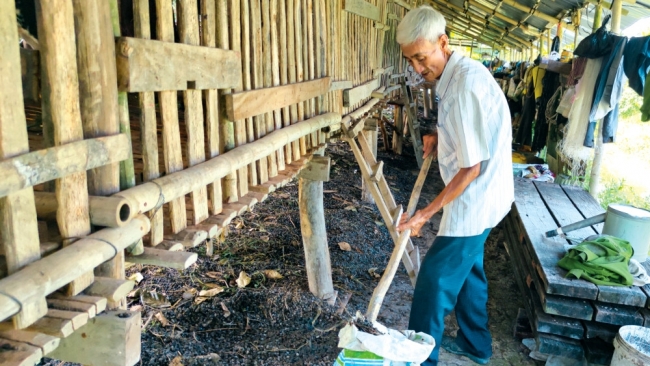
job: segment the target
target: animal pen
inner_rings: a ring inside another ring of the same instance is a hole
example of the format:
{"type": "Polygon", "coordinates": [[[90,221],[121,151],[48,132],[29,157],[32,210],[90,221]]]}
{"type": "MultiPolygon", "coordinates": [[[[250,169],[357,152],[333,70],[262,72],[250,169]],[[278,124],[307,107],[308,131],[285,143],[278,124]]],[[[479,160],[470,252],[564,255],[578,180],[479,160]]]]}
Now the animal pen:
{"type": "MultiPolygon", "coordinates": [[[[387,84],[393,75],[406,71],[395,38],[397,23],[411,6],[407,1],[317,0],[36,0],[37,39],[17,27],[15,0],[0,0],[0,209],[1,213],[0,306],[0,362],[4,365],[35,364],[44,356],[72,362],[132,365],[140,358],[140,313],[125,310],[125,297],[134,283],[125,279],[125,263],[138,263],[183,269],[195,262],[198,255],[180,249],[212,244],[234,217],[263,202],[268,194],[300,174],[302,229],[310,291],[325,299],[333,295],[322,210],[322,180],[326,180],[330,162],[323,155],[329,136],[344,129],[349,137],[364,136],[361,144],[377,146],[377,125],[363,122],[380,99],[398,89],[387,84]],[[31,47],[19,47],[19,30],[31,47]]],[[[363,173],[379,182],[382,166],[364,149],[365,159],[375,163],[364,167],[363,173]]],[[[387,208],[398,214],[393,201],[387,208]]]]}

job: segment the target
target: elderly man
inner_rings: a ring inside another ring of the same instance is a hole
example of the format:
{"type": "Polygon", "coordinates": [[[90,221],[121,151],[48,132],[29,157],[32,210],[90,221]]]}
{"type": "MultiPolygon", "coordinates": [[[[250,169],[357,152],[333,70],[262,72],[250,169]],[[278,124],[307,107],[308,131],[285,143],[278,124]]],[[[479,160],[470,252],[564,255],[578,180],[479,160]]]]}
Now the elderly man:
{"type": "Polygon", "coordinates": [[[437,80],[436,91],[440,99],[437,134],[423,136],[425,157],[437,150],[440,172],[446,188],[426,207],[400,223],[398,230],[411,228],[414,236],[436,212],[444,208],[438,235],[423,260],[415,288],[409,323],[410,329],[427,333],[435,338],[436,346],[424,365],[437,365],[440,346],[452,353],[463,355],[480,364],[487,364],[492,354],[491,337],[488,327],[487,306],[487,280],[483,268],[484,244],[490,231],[508,212],[515,197],[511,167],[511,121],[506,98],[490,73],[481,63],[451,51],[445,29],[446,23],[442,15],[429,6],[422,6],[409,12],[398,26],[397,36],[403,55],[414,69],[427,81],[437,80]],[[444,317],[454,309],[459,327],[456,338],[444,336],[444,317]]]}

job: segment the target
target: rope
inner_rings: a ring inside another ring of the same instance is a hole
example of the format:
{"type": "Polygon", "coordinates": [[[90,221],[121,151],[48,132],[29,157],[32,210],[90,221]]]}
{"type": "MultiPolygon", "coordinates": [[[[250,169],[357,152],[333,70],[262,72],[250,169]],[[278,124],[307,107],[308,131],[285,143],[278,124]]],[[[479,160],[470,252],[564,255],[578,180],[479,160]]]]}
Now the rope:
{"type": "Polygon", "coordinates": [[[0,291],[0,294],[5,296],[9,298],[17,304],[18,304],[19,308],[19,311],[16,313],[21,313],[23,309],[23,303],[13,296],[4,292],[0,291]]]}
{"type": "Polygon", "coordinates": [[[152,183],[158,187],[159,191],[159,195],[158,200],[153,210],[152,209],[151,217],[154,217],[162,207],[165,201],[165,196],[164,198],[162,187],[156,182],[152,180],[148,183],[152,183]]]}

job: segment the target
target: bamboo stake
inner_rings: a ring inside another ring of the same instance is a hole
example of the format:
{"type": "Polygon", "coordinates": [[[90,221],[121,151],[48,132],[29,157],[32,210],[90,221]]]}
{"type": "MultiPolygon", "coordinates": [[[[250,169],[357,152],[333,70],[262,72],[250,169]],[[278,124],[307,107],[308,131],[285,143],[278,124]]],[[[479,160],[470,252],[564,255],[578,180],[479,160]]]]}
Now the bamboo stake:
{"type": "MultiPolygon", "coordinates": [[[[0,161],[29,152],[25,113],[22,98],[21,68],[16,18],[15,2],[10,0],[1,0],[0,5],[0,40],[0,63],[3,69],[0,73],[0,82],[3,86],[0,90],[0,161]]],[[[28,264],[41,258],[40,251],[37,219],[34,207],[34,195],[32,187],[28,187],[0,199],[0,242],[5,254],[7,270],[9,274],[15,273],[28,264]]],[[[34,298],[23,306],[23,311],[13,319],[15,327],[22,328],[44,315],[47,311],[44,297],[34,298]]]]}
{"type": "MultiPolygon", "coordinates": [[[[271,26],[270,1],[268,0],[264,0],[262,3],[262,21],[263,49],[264,65],[263,69],[264,79],[264,87],[270,87],[273,83],[273,70],[271,34],[272,30],[271,26]]],[[[267,173],[270,177],[277,175],[277,158],[276,154],[272,154],[267,157],[268,161],[268,169],[267,173]]],[[[272,132],[274,128],[273,113],[269,112],[265,114],[265,122],[266,133],[272,132]]]]}
{"type": "MultiPolygon", "coordinates": [[[[83,135],[79,103],[79,89],[74,39],[74,23],[72,3],[67,1],[41,1],[36,2],[37,17],[39,21],[41,53],[44,66],[47,70],[47,82],[50,88],[50,113],[54,128],[54,143],[58,146],[83,139],[83,135]]],[[[56,181],[56,194],[59,207],[57,218],[60,233],[64,239],[64,245],[70,245],[75,239],[90,234],[90,223],[88,209],[87,181],[85,172],[77,172],[56,181]]],[[[67,294],[76,295],[92,283],[94,277],[91,270],[74,281],[66,289],[67,294]]]]}
{"type": "MultiPolygon", "coordinates": [[[[143,181],[149,181],[160,176],[159,170],[157,125],[154,92],[144,92],[139,93],[140,121],[140,143],[142,151],[143,169],[143,181]]],[[[149,0],[134,0],[134,26],[135,38],[151,39],[150,28],[150,17],[149,0]]],[[[162,242],[164,229],[163,214],[163,210],[155,210],[150,217],[151,223],[151,231],[149,237],[149,245],[154,246],[162,242]]]]}
{"type": "MultiPolygon", "coordinates": [[[[264,87],[263,76],[264,61],[263,56],[262,16],[261,8],[259,0],[256,0],[251,3],[252,28],[254,32],[253,57],[254,59],[253,66],[254,82],[253,89],[260,89],[264,87]]],[[[255,132],[255,139],[258,139],[266,135],[266,123],[265,121],[266,115],[254,116],[255,132]]],[[[260,185],[268,181],[268,161],[265,157],[257,161],[260,185]]]]}
{"type": "MultiPolygon", "coordinates": [[[[163,91],[158,93],[163,129],[163,153],[166,173],[170,174],[183,169],[178,113],[177,98],[177,91],[163,91]]],[[[156,27],[158,40],[169,42],[174,42],[174,34],[173,11],[171,2],[164,0],[156,0],[156,12],[157,22],[156,27]]],[[[187,224],[185,201],[184,197],[176,197],[176,199],[169,202],[169,215],[172,233],[177,233],[186,228],[187,224]]]]}
{"type": "MultiPolygon", "coordinates": [[[[131,220],[134,212],[130,204],[127,200],[117,197],[89,196],[89,205],[90,221],[93,225],[105,227],[122,227],[131,220]]],[[[36,213],[39,218],[48,219],[52,219],[56,218],[56,214],[59,207],[55,194],[50,192],[35,192],[34,194],[36,213]]]]}
{"type": "MultiPolygon", "coordinates": [[[[294,0],[287,0],[287,19],[288,41],[287,43],[289,75],[289,83],[293,83],[297,82],[297,68],[296,51],[297,47],[295,19],[294,6],[295,5],[294,0]]],[[[299,141],[292,141],[291,145],[292,155],[292,160],[299,160],[301,153],[299,141]]],[[[295,124],[299,119],[298,110],[300,103],[290,106],[291,124],[295,124]]]]}
{"type": "MultiPolygon", "coordinates": [[[[218,0],[217,15],[217,47],[224,49],[230,49],[229,34],[229,17],[228,0],[218,0]]],[[[220,154],[235,147],[234,132],[234,122],[227,119],[225,107],[222,103],[220,109],[221,130],[220,139],[220,154]]],[[[222,180],[223,202],[230,203],[238,201],[237,184],[237,173],[233,171],[222,180]]],[[[223,96],[232,92],[229,90],[223,90],[219,93],[223,96]]]]}
{"type": "MultiPolygon", "coordinates": [[[[278,29],[278,0],[270,0],[270,31],[271,45],[270,50],[271,56],[272,78],[272,86],[280,86],[280,80],[279,38],[278,29]]],[[[276,158],[275,170],[269,170],[269,176],[270,178],[277,176],[279,170],[285,170],[285,164],[284,149],[282,148],[270,156],[276,158]]],[[[267,125],[268,129],[267,130],[268,133],[282,128],[282,111],[279,109],[273,112],[273,123],[267,125]]],[[[270,167],[274,167],[273,163],[270,167]]]]}
{"type": "MultiPolygon", "coordinates": [[[[241,23],[233,21],[230,25],[230,33],[232,50],[239,52],[241,52],[241,23]]],[[[235,145],[238,147],[246,144],[247,135],[246,134],[245,121],[234,121],[234,131],[235,145]]],[[[248,170],[245,166],[238,170],[238,179],[237,183],[239,196],[240,198],[248,193],[248,170]]],[[[240,2],[236,0],[232,0],[230,10],[231,11],[230,18],[234,20],[241,19],[240,2]]],[[[235,92],[242,91],[242,86],[235,88],[235,92]]]]}
{"type": "MultiPolygon", "coordinates": [[[[289,65],[288,56],[288,42],[286,0],[280,0],[278,4],[279,17],[276,21],[280,28],[279,32],[280,34],[279,44],[280,60],[280,84],[284,85],[288,84],[288,69],[289,65]]],[[[290,107],[284,107],[282,110],[282,126],[286,127],[291,124],[290,107]]],[[[289,144],[284,147],[284,156],[285,164],[289,164],[293,161],[291,145],[289,144]]]]}
{"type": "MultiPolygon", "coordinates": [[[[208,144],[207,155],[208,160],[220,154],[220,137],[219,114],[218,91],[213,89],[204,90],[206,124],[207,142],[208,144]]],[[[216,47],[217,37],[217,16],[216,3],[213,1],[201,1],[202,31],[201,45],[208,47],[216,47]]],[[[219,214],[222,210],[222,191],[221,182],[218,180],[207,186],[210,215],[219,214]]]]}
{"type": "MultiPolygon", "coordinates": [[[[254,48],[258,45],[251,39],[251,29],[255,32],[260,32],[251,21],[251,15],[256,12],[249,9],[259,7],[259,1],[253,1],[251,7],[249,7],[249,0],[241,0],[241,7],[242,41],[242,61],[243,69],[242,73],[243,81],[243,87],[245,91],[251,90],[252,81],[251,60],[251,48],[254,48]]],[[[253,142],[256,138],[256,132],[259,119],[251,118],[246,118],[246,134],[248,143],[253,142]]],[[[258,173],[255,163],[248,165],[249,185],[256,185],[258,182],[263,183],[266,178],[261,173],[258,180],[258,173]]]]}
{"type": "MultiPolygon", "coordinates": [[[[301,82],[305,80],[303,67],[304,51],[307,51],[303,46],[303,38],[302,34],[304,34],[302,18],[302,13],[305,7],[300,5],[305,0],[295,0],[296,4],[295,11],[295,39],[296,63],[297,81],[301,82]]],[[[308,113],[306,109],[307,102],[298,103],[298,120],[303,121],[308,113]]],[[[299,138],[300,152],[300,156],[307,154],[307,145],[304,137],[299,138]]]]}

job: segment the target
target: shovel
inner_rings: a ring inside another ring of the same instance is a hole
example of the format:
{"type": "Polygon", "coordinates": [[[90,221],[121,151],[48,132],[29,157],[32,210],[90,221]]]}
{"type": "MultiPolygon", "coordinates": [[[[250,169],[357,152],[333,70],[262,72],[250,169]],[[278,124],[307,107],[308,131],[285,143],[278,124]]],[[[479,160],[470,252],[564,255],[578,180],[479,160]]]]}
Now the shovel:
{"type": "MultiPolygon", "coordinates": [[[[377,286],[373,292],[366,315],[367,320],[374,324],[385,296],[398,268],[410,235],[411,229],[401,232],[395,247],[392,253],[386,268],[377,286]]],[[[415,212],[422,188],[430,167],[434,154],[430,154],[423,162],[421,169],[410,197],[409,203],[407,209],[407,215],[412,216],[415,212]]],[[[396,226],[400,221],[401,217],[397,217],[396,226]]]]}

